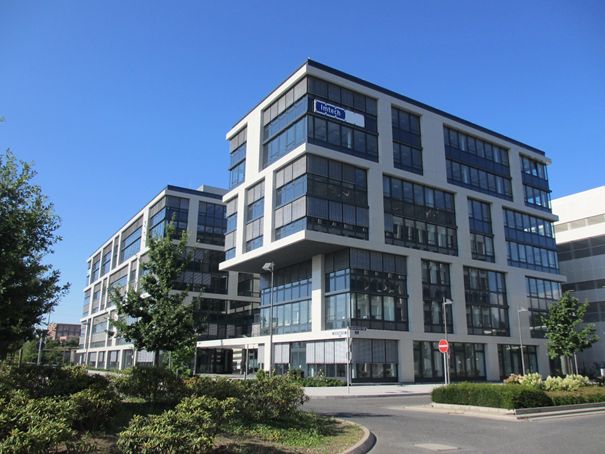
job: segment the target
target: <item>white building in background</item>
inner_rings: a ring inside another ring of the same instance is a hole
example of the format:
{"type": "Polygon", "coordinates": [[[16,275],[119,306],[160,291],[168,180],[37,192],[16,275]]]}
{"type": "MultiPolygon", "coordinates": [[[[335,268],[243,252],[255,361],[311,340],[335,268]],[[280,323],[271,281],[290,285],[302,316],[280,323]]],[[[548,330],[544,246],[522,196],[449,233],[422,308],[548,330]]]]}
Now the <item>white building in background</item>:
{"type": "Polygon", "coordinates": [[[596,188],[556,199],[552,203],[554,212],[560,217],[555,226],[561,271],[567,278],[567,283],[563,285],[563,290],[571,291],[575,297],[582,301],[588,300],[590,305],[584,321],[595,324],[597,333],[601,340],[590,348],[578,355],[579,369],[585,373],[598,374],[600,368],[605,368],[605,185],[596,188]]]}
{"type": "Polygon", "coordinates": [[[557,219],[550,210],[550,190],[546,170],[549,161],[543,151],[309,59],[235,125],[226,135],[231,145],[230,190],[222,197],[227,206],[226,261],[221,264],[222,270],[261,274],[261,323],[253,328],[251,337],[199,341],[200,350],[245,349],[256,355],[265,369],[300,369],[306,374],[345,377],[347,369],[347,327],[352,327],[351,375],[354,382],[410,382],[443,380],[443,362],[436,343],[443,335],[446,314],[451,347],[451,379],[494,380],[521,370],[519,343],[522,336],[527,370],[550,373],[540,318],[551,301],[559,298],[561,282],[552,223],[557,219]],[[444,299],[454,302],[444,307],[444,299]]]}
{"type": "MultiPolygon", "coordinates": [[[[148,236],[163,235],[167,223],[173,218],[179,238],[182,231],[187,231],[191,260],[175,284],[175,289],[188,289],[188,300],[201,297],[197,316],[200,339],[220,339],[251,334],[254,317],[258,312],[258,277],[242,273],[219,271],[218,266],[224,259],[225,207],[221,199],[226,190],[205,186],[194,190],[169,185],[157,195],[89,257],[82,313],[80,344],[77,352],[79,363],[103,369],[124,369],[135,364],[150,364],[153,359],[153,352],[135,351],[133,345],[125,341],[110,323],[118,315],[108,296],[112,287],[136,287],[141,275],[141,265],[146,259],[148,236]]],[[[241,351],[207,349],[198,356],[197,370],[201,372],[229,373],[241,366],[241,351]]]]}

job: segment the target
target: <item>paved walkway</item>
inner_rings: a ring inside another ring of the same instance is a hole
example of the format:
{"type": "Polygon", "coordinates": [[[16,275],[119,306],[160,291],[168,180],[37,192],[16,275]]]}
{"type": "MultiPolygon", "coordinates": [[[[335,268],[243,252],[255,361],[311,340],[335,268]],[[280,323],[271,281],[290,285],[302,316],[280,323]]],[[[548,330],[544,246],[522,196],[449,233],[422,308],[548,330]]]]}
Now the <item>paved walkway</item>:
{"type": "Polygon", "coordinates": [[[398,385],[356,385],[348,387],[305,387],[305,393],[312,399],[316,399],[336,397],[346,398],[349,397],[385,397],[394,396],[421,395],[430,394],[432,390],[441,384],[420,384],[398,385]]]}

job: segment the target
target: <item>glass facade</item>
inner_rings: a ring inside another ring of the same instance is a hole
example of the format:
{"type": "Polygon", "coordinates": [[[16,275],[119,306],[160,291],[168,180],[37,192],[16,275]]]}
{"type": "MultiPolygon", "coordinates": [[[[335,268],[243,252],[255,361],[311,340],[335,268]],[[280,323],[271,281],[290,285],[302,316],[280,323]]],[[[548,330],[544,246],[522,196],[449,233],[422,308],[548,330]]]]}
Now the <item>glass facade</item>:
{"type": "Polygon", "coordinates": [[[398,373],[397,367],[398,363],[398,341],[381,339],[354,339],[352,343],[352,382],[393,382],[397,381],[398,373]]]}
{"type": "Polygon", "coordinates": [[[112,253],[112,249],[111,244],[109,244],[103,249],[102,254],[101,266],[100,275],[102,276],[109,272],[110,270],[112,253]]]}
{"type": "Polygon", "coordinates": [[[279,159],[303,143],[307,142],[374,161],[378,161],[378,153],[376,100],[332,83],[313,77],[307,77],[298,82],[263,111],[263,149],[262,164],[263,168],[279,159]],[[326,115],[324,111],[317,108],[317,101],[329,107],[331,111],[340,111],[341,115],[326,115]],[[356,121],[348,121],[345,111],[356,116],[356,121]]]}
{"type": "Polygon", "coordinates": [[[173,239],[179,239],[183,233],[187,230],[189,207],[189,199],[175,196],[165,196],[150,208],[149,215],[149,236],[155,238],[160,238],[164,236],[167,225],[172,222],[175,229],[173,239]]]}
{"type": "MultiPolygon", "coordinates": [[[[485,344],[450,342],[450,379],[454,381],[471,380],[486,380],[485,349],[485,344]]],[[[438,342],[434,341],[414,341],[413,345],[414,353],[414,377],[416,382],[435,382],[444,380],[444,365],[443,354],[438,351],[438,342]]]]}
{"type": "Polygon", "coordinates": [[[423,174],[422,150],[420,124],[420,116],[394,107],[392,107],[392,121],[393,149],[394,167],[419,174],[423,174]]]}
{"type": "Polygon", "coordinates": [[[92,267],[92,271],[91,278],[89,283],[92,283],[100,278],[100,268],[101,256],[102,255],[98,254],[93,258],[92,267]]]}
{"type": "Polygon", "coordinates": [[[311,262],[309,261],[274,271],[274,285],[271,289],[271,273],[261,274],[261,296],[260,329],[261,335],[269,334],[269,323],[273,325],[273,334],[278,334],[311,331],[311,262]],[[273,298],[273,314],[271,314],[271,298],[273,298]]]}
{"type": "Polygon", "coordinates": [[[561,285],[559,282],[530,277],[526,277],[527,289],[527,295],[529,303],[528,309],[530,314],[530,327],[531,337],[536,338],[545,338],[546,329],[542,320],[544,316],[548,314],[548,309],[552,303],[561,299],[561,285]]]}
{"type": "Polygon", "coordinates": [[[605,254],[605,235],[601,235],[560,244],[557,245],[558,251],[558,259],[561,261],[567,261],[581,258],[597,256],[605,254]]]}
{"type": "Polygon", "coordinates": [[[199,248],[191,248],[187,247],[186,254],[190,257],[184,269],[178,276],[174,284],[174,289],[208,293],[227,294],[228,284],[228,273],[223,271],[219,271],[219,263],[224,260],[224,253],[220,251],[211,250],[199,248]]]}
{"type": "Polygon", "coordinates": [[[453,129],[444,125],[444,136],[446,155],[446,162],[447,178],[449,183],[465,187],[512,201],[512,191],[508,152],[507,150],[494,144],[453,129]]]}
{"type": "MultiPolygon", "coordinates": [[[[522,374],[523,372],[519,345],[499,344],[498,347],[498,355],[501,378],[503,379],[513,374],[522,374]]],[[[526,373],[534,373],[539,372],[537,356],[537,346],[525,345],[523,347],[525,370],[526,373]]]]}
{"type": "Polygon", "coordinates": [[[264,201],[264,180],[251,187],[246,190],[246,200],[247,204],[245,216],[245,230],[246,252],[250,251],[262,246],[263,242],[264,201]]]}
{"type": "Polygon", "coordinates": [[[475,335],[509,336],[509,327],[508,306],[504,273],[468,267],[464,267],[464,275],[466,310],[468,334],[475,335]]]}
{"type": "Polygon", "coordinates": [[[252,336],[252,328],[255,317],[258,317],[258,302],[247,302],[225,299],[209,298],[203,297],[194,301],[194,320],[199,340],[223,339],[247,336],[252,336]]]}
{"type": "Polygon", "coordinates": [[[247,128],[246,127],[230,139],[230,154],[229,177],[229,188],[231,189],[237,186],[243,182],[245,178],[246,152],[247,128]]]}
{"type": "Polygon", "coordinates": [[[495,257],[493,239],[490,204],[485,202],[469,198],[468,203],[470,238],[472,259],[490,262],[495,262],[495,257]]]}
{"type": "Polygon", "coordinates": [[[524,190],[524,200],[526,205],[536,208],[551,211],[550,191],[546,164],[537,160],[521,155],[522,174],[522,178],[524,190]]]}
{"type": "Polygon", "coordinates": [[[551,221],[517,211],[504,208],[505,226],[505,235],[508,251],[508,265],[547,272],[558,273],[559,269],[557,257],[557,247],[554,236],[554,229],[551,221]]]}
{"type": "Polygon", "coordinates": [[[237,294],[240,296],[260,297],[260,279],[258,275],[251,274],[239,272],[238,275],[238,290],[237,294]]]}
{"type": "Polygon", "coordinates": [[[350,326],[387,330],[408,330],[407,287],[406,257],[358,249],[345,249],[325,255],[325,317],[326,329],[342,328],[350,326]]]}
{"type": "Polygon", "coordinates": [[[362,239],[368,239],[369,215],[367,196],[367,179],[365,170],[348,164],[308,154],[278,170],[275,175],[276,197],[274,214],[275,238],[279,239],[304,229],[362,239]]]}
{"type": "Polygon", "coordinates": [[[444,332],[444,321],[447,322],[447,330],[449,334],[454,332],[452,305],[445,305],[446,315],[447,320],[444,320],[443,307],[444,299],[451,299],[450,275],[449,264],[427,260],[422,260],[422,277],[423,299],[424,325],[424,332],[444,332]]]}
{"type": "Polygon", "coordinates": [[[226,209],[224,205],[200,201],[198,207],[198,216],[196,242],[200,243],[213,244],[223,246],[225,241],[226,219],[226,209]]]}
{"type": "Polygon", "coordinates": [[[407,247],[452,255],[457,255],[456,218],[453,194],[445,191],[399,179],[394,177],[383,176],[385,239],[386,243],[407,247]]]}
{"type": "Polygon", "coordinates": [[[226,209],[225,213],[226,217],[225,241],[225,259],[227,260],[235,256],[236,248],[236,243],[237,233],[236,229],[237,225],[237,209],[238,199],[236,197],[226,202],[226,209]]]}

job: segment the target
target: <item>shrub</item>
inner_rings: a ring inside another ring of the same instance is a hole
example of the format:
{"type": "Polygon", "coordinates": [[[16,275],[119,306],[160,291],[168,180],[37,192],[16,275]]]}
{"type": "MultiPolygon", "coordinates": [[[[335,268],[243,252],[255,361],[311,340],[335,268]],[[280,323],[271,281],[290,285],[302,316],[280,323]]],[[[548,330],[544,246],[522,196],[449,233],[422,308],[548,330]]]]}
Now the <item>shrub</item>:
{"type": "Polygon", "coordinates": [[[78,448],[77,434],[70,426],[76,414],[72,400],[53,397],[30,399],[24,391],[15,391],[0,400],[0,452],[8,454],[17,453],[44,453],[51,452],[61,446],[65,445],[73,451],[78,448]]]}
{"type": "Polygon", "coordinates": [[[511,375],[502,381],[506,384],[520,384],[522,376],[523,375],[517,374],[511,374],[511,375]]]}
{"type": "Polygon", "coordinates": [[[291,380],[300,384],[304,387],[331,387],[344,386],[347,384],[342,380],[331,378],[327,378],[322,374],[312,377],[304,377],[302,371],[297,369],[290,369],[287,374],[287,377],[291,380]]]}
{"type": "Polygon", "coordinates": [[[531,374],[527,374],[520,377],[520,384],[522,385],[529,386],[540,389],[543,387],[543,383],[542,376],[538,373],[529,373],[531,374]]]}
{"type": "Polygon", "coordinates": [[[432,393],[432,398],[433,402],[450,404],[484,406],[510,409],[539,407],[552,405],[551,399],[542,391],[528,386],[507,384],[503,385],[488,384],[461,383],[435,388],[432,393]]]}
{"type": "Polygon", "coordinates": [[[241,397],[242,389],[238,381],[220,377],[215,378],[199,376],[195,376],[184,380],[184,385],[188,395],[197,396],[204,396],[213,397],[220,400],[230,397],[239,398],[241,397]]]}
{"type": "Polygon", "coordinates": [[[602,387],[584,387],[575,391],[553,391],[547,393],[553,402],[554,405],[567,405],[587,403],[605,402],[605,391],[602,387]]]}
{"type": "Polygon", "coordinates": [[[588,378],[581,375],[571,374],[563,378],[559,377],[548,377],[544,383],[544,389],[548,391],[575,391],[582,387],[588,386],[590,382],[588,378]]]}
{"type": "Polygon", "coordinates": [[[30,365],[23,365],[17,366],[5,365],[0,370],[0,389],[7,393],[11,390],[22,390],[32,397],[66,396],[90,388],[105,388],[109,387],[109,382],[105,377],[98,375],[89,375],[86,369],[79,366],[61,367],[30,365]]]}
{"type": "Polygon", "coordinates": [[[98,389],[92,389],[84,390],[74,394],[70,398],[74,405],[75,415],[72,425],[77,430],[95,431],[107,427],[118,409],[119,401],[118,397],[112,388],[98,389]]]}
{"type": "Polygon", "coordinates": [[[182,379],[168,369],[161,367],[135,367],[130,369],[125,373],[114,379],[115,386],[119,392],[127,396],[143,398],[153,402],[178,402],[183,396],[185,392],[185,387],[182,379]]]}
{"type": "Polygon", "coordinates": [[[209,397],[203,396],[186,398],[172,410],[168,410],[161,414],[144,417],[138,416],[133,417],[127,429],[119,434],[117,445],[120,450],[126,454],[176,453],[207,452],[212,448],[214,437],[224,422],[234,415],[236,399],[228,398],[222,401],[209,397]]]}
{"type": "Polygon", "coordinates": [[[257,374],[257,380],[241,381],[239,382],[242,389],[241,398],[239,402],[238,409],[241,417],[249,421],[273,421],[290,417],[296,414],[299,408],[308,398],[304,393],[303,387],[298,383],[290,379],[286,376],[270,376],[266,374],[257,374]]]}

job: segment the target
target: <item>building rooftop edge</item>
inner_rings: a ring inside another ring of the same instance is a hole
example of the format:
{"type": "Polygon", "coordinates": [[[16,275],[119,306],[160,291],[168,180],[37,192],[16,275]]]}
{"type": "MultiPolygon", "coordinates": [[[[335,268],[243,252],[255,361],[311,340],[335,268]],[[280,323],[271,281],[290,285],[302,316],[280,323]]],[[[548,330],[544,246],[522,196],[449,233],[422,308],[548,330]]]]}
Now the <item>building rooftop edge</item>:
{"type": "Polygon", "coordinates": [[[292,72],[280,83],[256,104],[244,115],[238,121],[234,123],[231,129],[235,128],[238,124],[260,105],[263,101],[281,87],[284,83],[304,66],[308,65],[330,73],[371,89],[381,92],[385,94],[422,108],[455,121],[522,147],[526,149],[537,153],[544,156],[547,154],[542,150],[472,122],[429,105],[413,99],[389,89],[383,87],[329,66],[311,59],[307,59],[303,64],[299,66],[292,72]]]}

